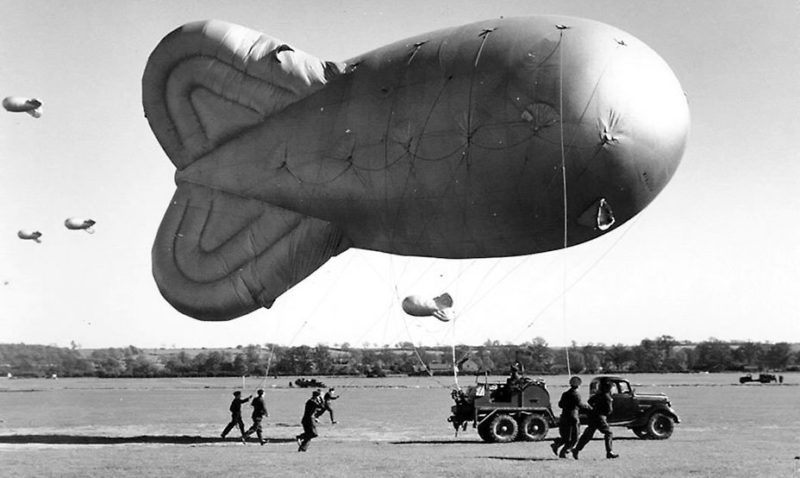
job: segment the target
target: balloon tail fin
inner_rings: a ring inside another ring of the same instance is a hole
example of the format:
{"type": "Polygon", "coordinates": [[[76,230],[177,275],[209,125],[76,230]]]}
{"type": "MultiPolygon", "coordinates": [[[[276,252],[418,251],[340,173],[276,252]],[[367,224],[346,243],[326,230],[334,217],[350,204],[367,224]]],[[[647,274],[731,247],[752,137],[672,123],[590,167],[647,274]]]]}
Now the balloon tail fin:
{"type": "Polygon", "coordinates": [[[264,34],[245,27],[215,20],[187,24],[175,30],[163,39],[149,57],[142,80],[142,99],[146,118],[160,144],[177,168],[182,169],[204,155],[294,103],[323,88],[328,81],[344,72],[344,64],[323,61],[264,34]]]}
{"type": "Polygon", "coordinates": [[[180,312],[200,320],[230,320],[262,307],[270,307],[279,296],[309,275],[332,257],[348,249],[349,242],[340,229],[330,223],[256,200],[189,183],[180,183],[159,228],[153,248],[153,273],[162,295],[180,312]]]}

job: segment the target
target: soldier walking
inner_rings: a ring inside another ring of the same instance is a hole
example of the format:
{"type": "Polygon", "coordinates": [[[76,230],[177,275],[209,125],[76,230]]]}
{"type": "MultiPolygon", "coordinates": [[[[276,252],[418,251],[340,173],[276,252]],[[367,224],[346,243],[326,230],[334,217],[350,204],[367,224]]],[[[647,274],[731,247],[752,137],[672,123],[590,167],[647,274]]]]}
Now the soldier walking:
{"type": "Polygon", "coordinates": [[[241,392],[239,391],[233,391],[234,398],[229,407],[231,414],[231,421],[226,426],[221,434],[221,438],[225,439],[226,435],[236,426],[240,429],[242,442],[245,443],[245,432],[241,412],[241,405],[249,401],[252,395],[244,399],[240,398],[241,392]]]}
{"type": "Polygon", "coordinates": [[[560,458],[566,458],[568,453],[570,453],[578,440],[580,429],[580,425],[579,414],[580,410],[588,411],[592,408],[582,401],[578,390],[582,383],[581,377],[573,376],[569,381],[570,388],[561,395],[558,405],[562,410],[559,420],[559,437],[555,439],[551,447],[554,453],[560,458]],[[558,449],[563,446],[559,454],[558,449]]]}
{"type": "Polygon", "coordinates": [[[612,385],[610,382],[602,382],[598,390],[589,400],[589,404],[591,407],[587,426],[574,449],[572,451],[573,458],[577,460],[579,457],[579,453],[592,438],[596,430],[599,431],[604,435],[604,439],[606,452],[606,458],[611,459],[617,458],[619,455],[612,451],[613,434],[608,424],[607,419],[613,410],[612,405],[613,401],[610,393],[612,385]]]}
{"type": "Polygon", "coordinates": [[[259,440],[260,445],[264,445],[265,441],[262,435],[262,427],[261,423],[264,417],[268,417],[269,415],[265,405],[265,402],[263,398],[264,390],[260,388],[257,392],[257,397],[252,400],[251,406],[253,410],[251,415],[253,422],[252,426],[245,432],[245,437],[249,437],[254,432],[256,433],[259,440]]]}

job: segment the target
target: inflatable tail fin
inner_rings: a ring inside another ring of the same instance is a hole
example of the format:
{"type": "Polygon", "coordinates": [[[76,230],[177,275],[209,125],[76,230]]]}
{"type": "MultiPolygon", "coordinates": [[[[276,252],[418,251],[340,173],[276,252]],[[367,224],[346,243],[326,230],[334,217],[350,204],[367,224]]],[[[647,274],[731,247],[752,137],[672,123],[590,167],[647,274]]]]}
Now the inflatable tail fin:
{"type": "Polygon", "coordinates": [[[309,275],[331,257],[347,249],[349,244],[339,229],[325,221],[309,217],[253,199],[247,199],[218,190],[188,183],[180,183],[159,228],[153,248],[153,273],[162,295],[180,312],[200,320],[230,320],[262,307],[270,307],[277,297],[309,275]]]}
{"type": "Polygon", "coordinates": [[[435,298],[434,297],[434,301],[437,306],[440,310],[447,308],[453,307],[453,300],[451,296],[447,293],[443,293],[443,294],[435,298]]]}
{"type": "Polygon", "coordinates": [[[320,60],[261,33],[241,26],[215,20],[187,24],[175,30],[164,38],[150,56],[143,75],[142,88],[144,112],[157,139],[177,168],[181,169],[227,140],[262,121],[267,117],[322,88],[330,79],[343,71],[344,65],[320,60]]]}

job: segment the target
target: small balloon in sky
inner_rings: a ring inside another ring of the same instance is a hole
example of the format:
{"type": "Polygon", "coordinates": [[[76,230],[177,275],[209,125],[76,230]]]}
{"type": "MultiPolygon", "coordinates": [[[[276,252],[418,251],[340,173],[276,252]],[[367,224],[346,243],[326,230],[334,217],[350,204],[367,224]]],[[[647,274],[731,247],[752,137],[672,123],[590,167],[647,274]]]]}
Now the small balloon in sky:
{"type": "Polygon", "coordinates": [[[10,112],[23,112],[27,113],[35,118],[39,118],[42,113],[42,102],[35,98],[31,98],[10,96],[3,99],[2,104],[5,109],[10,112]]]}
{"type": "Polygon", "coordinates": [[[42,233],[38,231],[32,231],[23,229],[18,231],[18,238],[25,240],[31,240],[37,243],[41,243],[41,239],[42,233]]]}
{"type": "Polygon", "coordinates": [[[409,296],[404,299],[402,303],[402,308],[408,314],[417,317],[423,317],[432,316],[443,322],[451,321],[452,313],[453,298],[447,293],[441,295],[432,299],[415,295],[409,296]]]}
{"type": "Polygon", "coordinates": [[[65,227],[70,230],[85,230],[87,233],[92,234],[95,232],[92,228],[97,222],[91,219],[71,217],[65,220],[65,227]]]}

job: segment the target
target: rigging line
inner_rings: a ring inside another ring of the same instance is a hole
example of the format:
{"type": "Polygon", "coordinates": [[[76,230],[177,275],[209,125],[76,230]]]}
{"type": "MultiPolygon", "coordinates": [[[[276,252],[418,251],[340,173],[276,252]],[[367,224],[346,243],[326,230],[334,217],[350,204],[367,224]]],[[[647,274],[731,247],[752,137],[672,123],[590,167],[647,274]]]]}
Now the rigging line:
{"type": "MultiPolygon", "coordinates": [[[[341,281],[334,281],[333,284],[326,288],[325,292],[320,296],[313,308],[306,316],[306,318],[300,327],[291,339],[287,347],[291,347],[297,337],[308,324],[311,319],[315,317],[317,311],[325,300],[329,296],[335,285],[341,284],[341,281]]],[[[353,258],[352,254],[348,260],[338,273],[339,279],[341,279],[341,277],[352,262],[353,258]]]]}
{"type": "Polygon", "coordinates": [[[453,317],[451,330],[452,331],[451,338],[452,362],[453,364],[453,370],[454,384],[457,390],[462,390],[458,382],[458,366],[456,358],[456,349],[455,351],[456,343],[456,325],[457,317],[453,317]]]}
{"type": "MultiPolygon", "coordinates": [[[[508,277],[508,275],[519,267],[519,264],[493,284],[480,295],[472,294],[464,305],[460,310],[459,315],[462,315],[474,307],[485,298],[501,283],[508,277]]],[[[492,265],[479,281],[479,284],[483,284],[493,272],[500,262],[499,258],[495,260],[492,265]]]]}
{"type": "MultiPolygon", "coordinates": [[[[371,325],[365,329],[363,333],[352,343],[357,346],[372,330],[380,321],[373,321],[371,325]]],[[[390,314],[392,310],[395,303],[393,298],[391,298],[387,306],[382,314],[383,320],[384,323],[388,323],[390,314]]],[[[344,388],[349,388],[360,376],[356,374],[351,376],[349,380],[344,383],[341,387],[344,388]]]]}
{"type": "MultiPolygon", "coordinates": [[[[507,272],[504,276],[499,279],[487,290],[484,293],[473,300],[463,309],[461,309],[460,314],[463,315],[468,310],[470,310],[481,302],[497,287],[502,283],[518,269],[527,263],[533,255],[528,255],[521,261],[507,272]]],[[[543,268],[548,269],[553,262],[552,260],[551,262],[543,268]]]]}
{"type": "MultiPolygon", "coordinates": [[[[259,385],[256,389],[253,389],[253,393],[254,392],[259,389],[263,389],[269,376],[269,368],[270,370],[274,349],[274,344],[271,344],[270,351],[270,356],[269,356],[266,370],[264,376],[259,385]]],[[[243,391],[244,389],[244,375],[243,377],[243,391]]]]}
{"type": "MultiPolygon", "coordinates": [[[[610,245],[608,249],[601,254],[589,267],[570,284],[567,287],[562,293],[563,294],[567,293],[573,288],[607,256],[633,227],[637,220],[636,216],[629,221],[629,227],[623,230],[619,237],[610,245]]],[[[517,335],[520,335],[533,326],[534,322],[550,308],[556,301],[560,299],[559,295],[550,301],[545,307],[541,309],[528,325],[517,335]]]]}
{"type": "MultiPolygon", "coordinates": [[[[564,138],[564,123],[563,118],[564,114],[563,103],[563,30],[560,30],[559,47],[559,115],[560,145],[562,180],[563,227],[563,250],[566,251],[568,247],[568,207],[566,169],[564,138]]],[[[566,331],[567,315],[566,293],[567,271],[567,256],[565,251],[562,255],[563,262],[562,267],[562,324],[566,331]]],[[[565,346],[566,363],[568,375],[572,376],[569,359],[569,347],[565,346]]]]}

